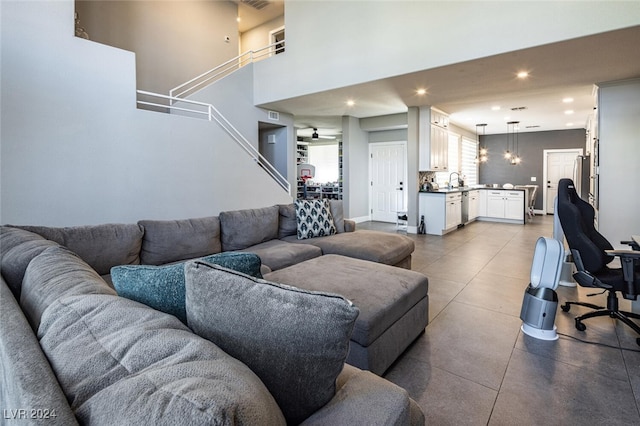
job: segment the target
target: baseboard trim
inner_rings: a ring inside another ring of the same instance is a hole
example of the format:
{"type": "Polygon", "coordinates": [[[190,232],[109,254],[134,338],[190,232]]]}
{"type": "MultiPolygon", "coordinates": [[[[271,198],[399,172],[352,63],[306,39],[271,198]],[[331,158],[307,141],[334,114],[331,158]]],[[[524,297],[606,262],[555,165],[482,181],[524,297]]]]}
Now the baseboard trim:
{"type": "Polygon", "coordinates": [[[349,219],[352,220],[358,223],[366,222],[371,220],[370,216],[363,216],[359,217],[351,218],[349,219]]]}

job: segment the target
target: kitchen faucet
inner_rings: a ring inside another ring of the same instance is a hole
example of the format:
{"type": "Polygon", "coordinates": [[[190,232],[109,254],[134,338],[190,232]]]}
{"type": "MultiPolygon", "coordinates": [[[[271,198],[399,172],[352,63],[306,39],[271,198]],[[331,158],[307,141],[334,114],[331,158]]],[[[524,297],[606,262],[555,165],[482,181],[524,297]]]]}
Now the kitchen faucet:
{"type": "Polygon", "coordinates": [[[460,177],[460,174],[457,172],[452,172],[449,177],[449,189],[452,189],[453,187],[453,183],[451,177],[452,179],[453,174],[456,174],[458,178],[459,181],[460,177]]]}

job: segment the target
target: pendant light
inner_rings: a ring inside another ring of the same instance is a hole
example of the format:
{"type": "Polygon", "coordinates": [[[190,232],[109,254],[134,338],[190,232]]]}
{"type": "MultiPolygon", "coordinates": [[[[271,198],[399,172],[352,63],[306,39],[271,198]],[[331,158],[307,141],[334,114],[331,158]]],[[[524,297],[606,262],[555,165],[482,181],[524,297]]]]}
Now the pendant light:
{"type": "MultiPolygon", "coordinates": [[[[483,162],[481,163],[487,162],[488,158],[488,152],[486,146],[482,147],[482,145],[479,149],[479,162],[483,162]]],[[[478,144],[480,144],[478,132],[478,127],[482,127],[482,136],[485,136],[485,133],[487,124],[486,123],[482,123],[480,124],[476,124],[476,135],[478,140],[478,144]]]]}
{"type": "Polygon", "coordinates": [[[520,164],[521,160],[519,156],[519,144],[518,139],[519,121],[511,121],[507,123],[507,150],[505,154],[505,159],[507,159],[511,165],[515,165],[520,164]],[[511,153],[510,148],[512,151],[511,153]]]}

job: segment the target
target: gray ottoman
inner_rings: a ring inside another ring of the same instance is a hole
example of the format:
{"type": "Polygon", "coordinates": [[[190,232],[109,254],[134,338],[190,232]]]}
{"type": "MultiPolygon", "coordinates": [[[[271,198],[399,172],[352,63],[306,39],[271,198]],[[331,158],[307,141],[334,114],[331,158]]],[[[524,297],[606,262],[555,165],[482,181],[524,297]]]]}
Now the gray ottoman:
{"type": "Polygon", "coordinates": [[[423,274],[405,269],[337,255],[325,255],[264,275],[267,280],[285,284],[308,290],[330,292],[342,295],[352,301],[360,310],[351,339],[347,362],[352,365],[382,375],[415,338],[423,332],[428,323],[428,279],[423,274]]]}

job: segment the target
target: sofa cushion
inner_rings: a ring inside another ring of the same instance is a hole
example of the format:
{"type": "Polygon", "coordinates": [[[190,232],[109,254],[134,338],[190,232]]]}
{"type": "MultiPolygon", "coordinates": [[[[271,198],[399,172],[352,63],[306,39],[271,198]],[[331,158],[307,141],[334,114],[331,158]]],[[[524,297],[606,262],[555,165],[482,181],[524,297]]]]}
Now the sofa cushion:
{"type": "Polygon", "coordinates": [[[221,225],[222,247],[223,251],[230,251],[239,250],[274,239],[278,239],[279,210],[279,206],[275,205],[270,207],[222,212],[219,216],[221,225]]]}
{"type": "Polygon", "coordinates": [[[343,208],[343,200],[329,200],[330,210],[333,217],[334,224],[336,228],[336,233],[341,233],[345,232],[345,226],[343,208]]]}
{"type": "Polygon", "coordinates": [[[297,225],[295,205],[293,203],[287,204],[279,205],[279,227],[278,238],[281,239],[293,235],[297,235],[297,225]]]}
{"type": "Polygon", "coordinates": [[[415,246],[414,241],[403,235],[392,234],[377,231],[361,230],[305,240],[301,240],[291,236],[284,238],[284,241],[302,244],[311,244],[321,248],[324,255],[329,254],[336,254],[354,258],[372,261],[389,265],[395,265],[413,253],[415,246]]]}
{"type": "Polygon", "coordinates": [[[358,311],[349,301],[338,295],[306,291],[253,278],[205,262],[195,261],[186,263],[186,307],[189,326],[198,334],[214,342],[229,354],[245,363],[259,376],[276,400],[289,423],[299,423],[328,402],[335,394],[336,379],[342,368],[348,352],[349,340],[358,311]]]}
{"type": "Polygon", "coordinates": [[[327,199],[320,200],[295,200],[296,215],[297,223],[297,239],[307,239],[317,237],[332,235],[336,233],[336,229],[327,199]]]}
{"type": "Polygon", "coordinates": [[[239,361],[232,358],[212,343],[195,335],[174,317],[149,308],[134,301],[110,295],[85,295],[60,299],[49,306],[43,315],[38,337],[76,416],[81,424],[231,424],[265,424],[284,425],[284,419],[275,401],[255,374],[239,361]]]}
{"type": "Polygon", "coordinates": [[[221,252],[220,229],[220,222],[217,216],[179,220],[142,220],[137,223],[144,229],[140,258],[140,263],[150,265],[159,265],[183,260],[192,259],[221,252]]]}
{"type": "MultiPolygon", "coordinates": [[[[111,279],[118,294],[123,297],[140,302],[155,309],[175,316],[185,324],[187,323],[185,308],[185,285],[184,262],[162,266],[144,265],[125,265],[111,268],[111,279]]],[[[204,257],[202,260],[220,265],[262,279],[260,258],[255,254],[249,253],[227,252],[204,257]]]]}
{"type": "Polygon", "coordinates": [[[49,247],[58,246],[57,243],[46,239],[40,235],[22,229],[5,226],[0,227],[0,268],[2,276],[11,290],[15,298],[19,300],[23,280],[26,269],[30,261],[36,256],[49,247]]]}
{"type": "Polygon", "coordinates": [[[374,341],[415,305],[428,295],[428,280],[426,276],[418,272],[338,255],[323,255],[323,256],[267,274],[265,278],[269,280],[296,286],[309,291],[320,291],[340,294],[352,301],[360,309],[360,313],[350,339],[365,347],[369,346],[374,341]]]}
{"type": "Polygon", "coordinates": [[[20,228],[31,231],[68,248],[79,256],[101,275],[108,274],[111,267],[124,264],[139,264],[143,234],[143,230],[137,224],[105,224],[101,225],[89,226],[65,227],[20,226],[20,228]]]}
{"type": "Polygon", "coordinates": [[[249,247],[243,250],[244,251],[257,254],[261,259],[263,264],[268,266],[272,270],[280,269],[310,259],[317,257],[322,255],[322,250],[318,247],[310,245],[293,244],[279,240],[272,240],[249,247]]]}
{"type": "Polygon", "coordinates": [[[65,247],[55,246],[46,249],[29,263],[25,273],[20,300],[20,304],[34,330],[38,328],[42,314],[48,306],[59,298],[72,295],[93,294],[103,294],[116,295],[115,291],[85,262],[77,255],[65,247]]]}

